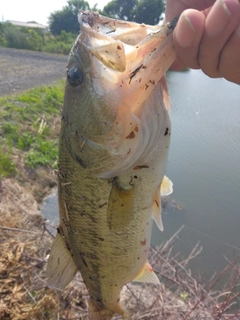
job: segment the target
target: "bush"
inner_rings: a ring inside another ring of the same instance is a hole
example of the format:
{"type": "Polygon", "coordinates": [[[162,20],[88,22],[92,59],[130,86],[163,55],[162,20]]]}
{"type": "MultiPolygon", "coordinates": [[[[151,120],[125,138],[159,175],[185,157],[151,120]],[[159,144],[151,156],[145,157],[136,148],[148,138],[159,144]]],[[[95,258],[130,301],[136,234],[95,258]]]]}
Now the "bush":
{"type": "Polygon", "coordinates": [[[10,24],[6,24],[3,33],[5,39],[6,47],[21,49],[33,50],[38,51],[42,51],[43,46],[44,42],[43,31],[39,30],[37,31],[31,28],[17,27],[14,26],[10,24]]]}

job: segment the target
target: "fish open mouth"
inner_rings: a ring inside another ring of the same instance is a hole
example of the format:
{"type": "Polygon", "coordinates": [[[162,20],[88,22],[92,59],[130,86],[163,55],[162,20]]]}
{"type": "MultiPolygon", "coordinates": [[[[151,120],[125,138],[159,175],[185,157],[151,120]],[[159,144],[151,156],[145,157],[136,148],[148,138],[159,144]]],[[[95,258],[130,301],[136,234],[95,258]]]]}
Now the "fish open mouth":
{"type": "MultiPolygon", "coordinates": [[[[134,57],[134,52],[141,52],[142,56],[154,50],[159,47],[173,30],[177,23],[177,18],[168,23],[164,26],[157,25],[153,26],[145,24],[140,24],[133,22],[124,21],[108,18],[100,15],[96,12],[88,11],[80,11],[78,18],[80,25],[80,38],[83,45],[97,58],[106,66],[114,70],[122,72],[126,70],[127,66],[127,61],[136,61],[136,53],[134,57]]],[[[132,73],[134,70],[132,67],[132,73]]]]}

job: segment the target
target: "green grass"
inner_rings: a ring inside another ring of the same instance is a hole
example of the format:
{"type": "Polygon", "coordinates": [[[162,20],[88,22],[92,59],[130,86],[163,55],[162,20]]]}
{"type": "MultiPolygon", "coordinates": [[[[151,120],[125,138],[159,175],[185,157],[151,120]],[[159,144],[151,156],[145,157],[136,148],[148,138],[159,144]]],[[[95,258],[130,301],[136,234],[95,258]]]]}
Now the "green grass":
{"type": "Polygon", "coordinates": [[[64,80],[52,86],[44,86],[29,90],[21,94],[0,98],[0,173],[0,177],[9,177],[18,174],[19,161],[20,157],[25,168],[37,169],[40,166],[47,166],[53,169],[56,167],[58,150],[58,135],[60,111],[63,102],[64,88],[64,80]]]}

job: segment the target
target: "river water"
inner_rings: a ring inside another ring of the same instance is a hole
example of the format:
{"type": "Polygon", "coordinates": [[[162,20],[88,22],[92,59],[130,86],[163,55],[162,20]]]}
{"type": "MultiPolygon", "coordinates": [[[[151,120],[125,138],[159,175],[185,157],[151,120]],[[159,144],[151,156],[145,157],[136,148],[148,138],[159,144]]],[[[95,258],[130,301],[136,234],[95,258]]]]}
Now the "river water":
{"type": "MultiPolygon", "coordinates": [[[[169,198],[166,206],[163,210],[163,217],[164,231],[160,232],[153,224],[152,244],[156,246],[167,240],[183,225],[185,226],[180,233],[178,241],[174,244],[174,250],[185,257],[199,241],[203,249],[201,253],[190,265],[195,274],[200,272],[203,282],[210,278],[214,273],[222,270],[231,259],[240,253],[240,86],[231,83],[223,79],[210,79],[200,71],[192,70],[187,72],[168,72],[168,82],[172,105],[171,117],[172,121],[172,133],[167,176],[174,182],[174,192],[169,198]]],[[[51,221],[57,224],[57,199],[56,195],[47,199],[42,209],[42,213],[51,221]]]]}

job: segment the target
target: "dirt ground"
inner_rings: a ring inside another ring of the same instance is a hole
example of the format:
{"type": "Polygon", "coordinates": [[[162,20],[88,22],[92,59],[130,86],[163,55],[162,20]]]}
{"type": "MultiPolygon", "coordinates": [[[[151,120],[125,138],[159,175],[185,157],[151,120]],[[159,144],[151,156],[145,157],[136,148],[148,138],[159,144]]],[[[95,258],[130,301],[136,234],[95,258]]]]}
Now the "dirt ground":
{"type": "Polygon", "coordinates": [[[16,93],[41,85],[49,84],[65,76],[65,70],[68,60],[68,56],[39,52],[0,47],[0,95],[2,96],[16,93]]]}

